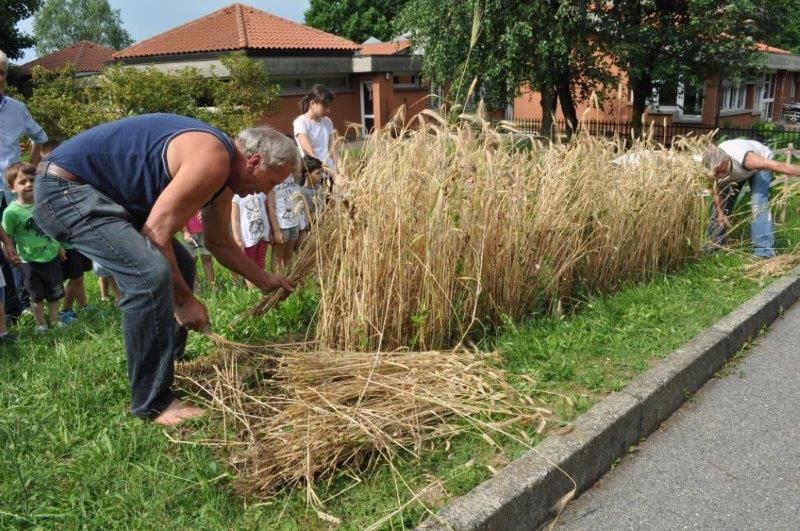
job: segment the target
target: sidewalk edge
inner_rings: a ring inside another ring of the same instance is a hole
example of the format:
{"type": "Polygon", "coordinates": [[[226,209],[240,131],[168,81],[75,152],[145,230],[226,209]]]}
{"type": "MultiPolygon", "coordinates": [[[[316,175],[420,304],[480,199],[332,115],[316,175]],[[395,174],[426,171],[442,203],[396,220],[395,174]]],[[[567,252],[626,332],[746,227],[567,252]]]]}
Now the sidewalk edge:
{"type": "Polygon", "coordinates": [[[673,352],[656,366],[633,379],[625,389],[608,396],[574,421],[569,432],[562,435],[550,435],[534,449],[527,452],[468,493],[453,500],[436,515],[423,522],[418,529],[494,530],[535,529],[547,523],[554,515],[556,503],[573,489],[579,494],[596,482],[627,449],[651,433],[675,411],[749,341],[800,298],[800,266],[773,283],[735,310],[673,352]]]}

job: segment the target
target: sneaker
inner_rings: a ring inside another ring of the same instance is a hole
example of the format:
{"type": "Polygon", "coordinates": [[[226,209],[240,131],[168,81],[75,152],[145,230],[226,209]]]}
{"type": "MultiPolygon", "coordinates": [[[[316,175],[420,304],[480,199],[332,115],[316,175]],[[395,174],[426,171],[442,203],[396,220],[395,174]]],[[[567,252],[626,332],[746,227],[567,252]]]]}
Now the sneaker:
{"type": "Polygon", "coordinates": [[[35,333],[39,334],[43,334],[48,332],[49,330],[48,326],[46,325],[37,325],[35,328],[35,333]]]}
{"type": "Polygon", "coordinates": [[[3,345],[16,342],[18,338],[17,338],[16,334],[12,333],[13,332],[9,332],[3,335],[0,335],[0,345],[3,345]]]}
{"type": "Polygon", "coordinates": [[[59,323],[65,325],[71,324],[77,320],[76,313],[72,310],[65,310],[59,312],[59,323]]]}
{"type": "Polygon", "coordinates": [[[33,315],[33,312],[31,308],[29,307],[27,307],[22,310],[21,315],[33,315]]]}

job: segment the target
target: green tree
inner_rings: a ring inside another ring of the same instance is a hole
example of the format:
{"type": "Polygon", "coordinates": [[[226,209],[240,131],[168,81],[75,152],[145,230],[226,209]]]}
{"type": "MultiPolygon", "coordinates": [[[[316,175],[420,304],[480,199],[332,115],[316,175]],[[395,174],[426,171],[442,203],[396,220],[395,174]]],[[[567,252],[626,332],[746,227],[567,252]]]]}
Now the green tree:
{"type": "Polygon", "coordinates": [[[87,82],[86,78],[76,79],[74,67],[70,65],[58,71],[47,70],[38,65],[32,71],[33,91],[26,104],[32,114],[53,139],[64,140],[94,126],[119,117],[108,105],[108,99],[102,96],[98,87],[87,82]]]}
{"type": "Polygon", "coordinates": [[[23,50],[32,46],[35,44],[34,37],[21,31],[17,27],[18,22],[32,16],[40,4],[40,0],[0,0],[0,13],[2,13],[2,17],[0,17],[0,49],[11,59],[17,59],[23,56],[23,50]]]}
{"type": "Polygon", "coordinates": [[[116,49],[127,47],[133,42],[128,32],[123,28],[119,9],[111,9],[108,0],[46,0],[45,4],[36,13],[33,25],[36,41],[36,51],[40,56],[65,47],[82,40],[87,40],[116,49]]]}
{"type": "Polygon", "coordinates": [[[760,41],[773,46],[791,51],[796,54],[800,54],[800,4],[800,0],[759,0],[752,20],[748,22],[756,38],[760,41]]]}
{"type": "Polygon", "coordinates": [[[639,0],[618,0],[607,5],[605,10],[597,11],[601,37],[607,52],[629,79],[629,86],[633,93],[633,107],[632,124],[640,131],[642,116],[655,91],[700,85],[713,75],[736,80],[757,66],[760,57],[753,45],[758,26],[752,22],[759,17],[759,5],[752,1],[720,2],[713,0],[652,0],[644,2],[639,0]]]}
{"type": "Polygon", "coordinates": [[[310,7],[305,13],[305,24],[341,36],[360,43],[372,37],[385,41],[394,37],[392,23],[396,15],[401,11],[408,0],[310,0],[310,7]]]}
{"type": "Polygon", "coordinates": [[[270,83],[263,65],[260,61],[248,58],[241,52],[220,57],[226,71],[206,78],[195,68],[186,68],[171,72],[163,72],[152,66],[141,68],[118,65],[107,67],[100,76],[75,79],[75,68],[70,66],[58,71],[48,71],[38,66],[33,72],[33,93],[27,104],[31,112],[53,138],[62,139],[68,138],[98,124],[127,116],[153,112],[166,112],[199,118],[232,135],[256,122],[274,110],[279,94],[279,86],[270,83]]]}
{"type": "Polygon", "coordinates": [[[98,79],[98,84],[102,97],[119,117],[158,112],[174,113],[189,116],[196,115],[199,104],[208,93],[209,80],[203,77],[196,68],[186,68],[171,72],[163,72],[152,66],[142,68],[125,66],[117,64],[106,68],[98,79]]]}
{"type": "Polygon", "coordinates": [[[220,60],[227,71],[227,75],[216,75],[211,78],[209,91],[213,104],[213,110],[200,108],[197,117],[231,135],[235,134],[259,121],[265,116],[275,112],[279,103],[280,86],[270,83],[267,72],[262,62],[249,58],[243,52],[235,52],[221,56],[220,60]]]}
{"type": "Polygon", "coordinates": [[[577,0],[545,0],[534,2],[508,2],[501,0],[411,0],[396,21],[399,27],[410,32],[412,40],[425,49],[423,73],[435,83],[450,87],[449,98],[460,104],[469,87],[475,85],[480,96],[493,108],[503,108],[526,86],[542,93],[543,116],[548,123],[552,119],[559,101],[570,124],[576,125],[575,98],[586,97],[609,79],[608,66],[600,56],[589,2],[577,0]]]}

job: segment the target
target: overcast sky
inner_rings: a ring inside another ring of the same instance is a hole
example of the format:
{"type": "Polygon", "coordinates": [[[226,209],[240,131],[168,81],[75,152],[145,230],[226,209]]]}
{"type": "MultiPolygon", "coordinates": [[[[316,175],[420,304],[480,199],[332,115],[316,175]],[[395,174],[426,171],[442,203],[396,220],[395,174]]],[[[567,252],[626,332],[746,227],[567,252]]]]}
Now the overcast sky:
{"type": "MultiPolygon", "coordinates": [[[[232,0],[109,0],[111,7],[120,10],[124,28],[129,32],[134,41],[145,39],[234,3],[232,0]]],[[[302,22],[304,11],[309,7],[309,0],[244,0],[245,4],[297,22],[302,22]]],[[[24,58],[15,61],[20,64],[36,58],[35,50],[31,48],[26,51],[24,58]]],[[[32,18],[20,22],[17,26],[32,35],[32,18]]]]}

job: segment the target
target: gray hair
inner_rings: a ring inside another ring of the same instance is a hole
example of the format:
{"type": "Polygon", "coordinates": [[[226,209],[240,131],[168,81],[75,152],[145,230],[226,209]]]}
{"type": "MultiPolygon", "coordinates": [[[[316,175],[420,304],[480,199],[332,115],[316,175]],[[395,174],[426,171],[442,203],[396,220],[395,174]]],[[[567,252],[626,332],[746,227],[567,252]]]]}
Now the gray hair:
{"type": "Polygon", "coordinates": [[[703,160],[703,165],[709,170],[715,170],[727,161],[729,157],[725,151],[718,147],[711,147],[704,153],[703,160]]]}
{"type": "Polygon", "coordinates": [[[3,65],[7,67],[9,66],[9,59],[7,55],[1,50],[0,51],[0,65],[3,65]]]}
{"type": "Polygon", "coordinates": [[[279,167],[289,163],[293,164],[297,171],[299,154],[297,145],[291,139],[270,126],[265,125],[245,129],[236,136],[236,140],[245,155],[249,157],[256,154],[262,155],[261,169],[267,170],[279,167]]]}

